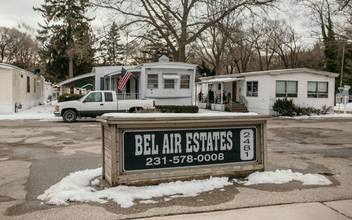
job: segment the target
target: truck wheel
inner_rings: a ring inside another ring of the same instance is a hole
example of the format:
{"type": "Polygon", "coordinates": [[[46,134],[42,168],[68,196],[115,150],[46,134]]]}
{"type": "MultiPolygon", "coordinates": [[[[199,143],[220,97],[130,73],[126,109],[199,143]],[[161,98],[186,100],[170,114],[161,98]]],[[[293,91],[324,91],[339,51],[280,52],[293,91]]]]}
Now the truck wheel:
{"type": "Polygon", "coordinates": [[[71,123],[75,121],[77,117],[77,115],[75,111],[73,110],[66,110],[63,115],[63,120],[66,122],[71,123]]]}

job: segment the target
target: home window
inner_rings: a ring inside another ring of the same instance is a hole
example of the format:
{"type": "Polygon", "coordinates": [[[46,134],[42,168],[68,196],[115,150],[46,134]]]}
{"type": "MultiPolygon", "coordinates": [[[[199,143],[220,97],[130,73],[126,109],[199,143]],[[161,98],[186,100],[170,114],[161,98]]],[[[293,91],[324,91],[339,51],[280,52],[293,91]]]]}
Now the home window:
{"type": "Polygon", "coordinates": [[[148,83],[147,88],[149,89],[153,89],[158,88],[158,75],[154,75],[150,74],[149,76],[148,74],[148,83]]]}
{"type": "Polygon", "coordinates": [[[105,78],[105,81],[104,90],[110,90],[110,79],[109,78],[105,78]]]}
{"type": "Polygon", "coordinates": [[[258,81],[247,81],[247,97],[258,97],[258,81]]]}
{"type": "Polygon", "coordinates": [[[167,89],[174,89],[175,80],[171,79],[165,79],[164,82],[164,88],[167,89]]]}
{"type": "Polygon", "coordinates": [[[190,87],[190,75],[181,75],[181,79],[180,88],[183,89],[189,89],[190,87]]]}
{"type": "Polygon", "coordinates": [[[30,78],[31,77],[27,76],[27,93],[30,93],[30,78]]]}
{"type": "Polygon", "coordinates": [[[276,97],[297,97],[297,90],[298,82],[296,81],[276,81],[276,97]]]}
{"type": "Polygon", "coordinates": [[[36,79],[34,77],[34,93],[36,93],[36,79]]]}
{"type": "Polygon", "coordinates": [[[308,86],[307,93],[308,93],[307,97],[310,98],[328,98],[328,82],[308,82],[308,86]]]}

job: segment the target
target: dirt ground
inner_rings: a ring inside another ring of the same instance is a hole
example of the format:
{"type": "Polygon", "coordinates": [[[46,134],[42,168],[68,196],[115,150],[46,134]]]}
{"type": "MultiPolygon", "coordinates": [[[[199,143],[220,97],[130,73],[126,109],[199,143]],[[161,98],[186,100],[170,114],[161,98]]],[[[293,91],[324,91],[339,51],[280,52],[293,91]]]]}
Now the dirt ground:
{"type": "Polygon", "coordinates": [[[135,201],[135,205],[129,208],[122,208],[111,200],[107,204],[71,202],[69,206],[44,205],[37,197],[50,187],[72,172],[101,167],[101,137],[100,124],[92,120],[82,120],[76,123],[70,124],[58,121],[20,120],[14,121],[6,120],[0,122],[0,219],[88,219],[107,218],[120,219],[188,213],[192,213],[216,210],[224,210],[248,207],[257,207],[278,204],[287,204],[311,202],[321,202],[352,199],[352,118],[321,118],[299,119],[273,118],[268,124],[268,170],[274,171],[278,169],[291,169],[296,172],[307,173],[322,173],[334,183],[328,186],[305,186],[296,181],[280,185],[272,184],[245,186],[236,184],[224,187],[225,191],[216,190],[203,193],[195,197],[177,198],[170,201],[163,201],[161,197],[158,204],[141,204],[135,201]]]}

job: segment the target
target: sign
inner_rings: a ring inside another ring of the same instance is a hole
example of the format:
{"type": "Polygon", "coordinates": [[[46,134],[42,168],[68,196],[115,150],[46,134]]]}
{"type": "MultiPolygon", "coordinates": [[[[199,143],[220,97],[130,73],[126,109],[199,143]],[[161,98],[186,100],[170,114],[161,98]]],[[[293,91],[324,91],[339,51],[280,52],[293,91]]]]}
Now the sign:
{"type": "Polygon", "coordinates": [[[123,140],[122,153],[123,153],[122,164],[124,172],[146,170],[201,166],[223,164],[250,162],[257,162],[257,129],[254,127],[244,127],[242,128],[224,128],[210,129],[182,130],[159,130],[137,131],[125,131],[122,135],[123,140]]]}
{"type": "Polygon", "coordinates": [[[345,87],[338,87],[339,92],[341,92],[345,90],[345,87]]]}

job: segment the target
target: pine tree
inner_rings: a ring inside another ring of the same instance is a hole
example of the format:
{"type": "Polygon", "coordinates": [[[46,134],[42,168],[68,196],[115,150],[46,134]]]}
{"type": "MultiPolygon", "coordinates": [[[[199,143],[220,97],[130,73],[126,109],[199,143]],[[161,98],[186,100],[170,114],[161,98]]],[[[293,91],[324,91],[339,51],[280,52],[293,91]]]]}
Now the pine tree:
{"type": "Polygon", "coordinates": [[[36,11],[40,12],[45,20],[45,25],[40,25],[41,30],[38,30],[38,34],[37,39],[41,41],[44,47],[39,52],[40,58],[45,64],[47,73],[60,79],[71,78],[75,76],[89,72],[91,70],[94,59],[93,38],[90,28],[89,23],[92,19],[85,17],[85,14],[88,7],[89,0],[45,0],[45,3],[39,8],[32,8],[36,11]]]}
{"type": "Polygon", "coordinates": [[[120,35],[118,31],[118,28],[115,22],[113,22],[107,35],[104,40],[100,41],[100,46],[101,56],[103,60],[103,65],[108,65],[113,66],[118,65],[122,65],[123,56],[120,54],[124,54],[124,45],[119,43],[120,41],[120,35]]]}
{"type": "MultiPolygon", "coordinates": [[[[348,85],[352,86],[352,45],[350,44],[346,44],[345,47],[344,61],[343,72],[343,85],[348,85]]],[[[351,95],[351,91],[350,89],[350,93],[351,95]]]]}
{"type": "MultiPolygon", "coordinates": [[[[338,73],[339,73],[341,69],[339,63],[338,44],[335,38],[335,34],[333,29],[333,25],[330,14],[330,11],[328,11],[327,22],[327,24],[322,23],[321,26],[325,49],[324,51],[325,57],[325,66],[324,70],[329,72],[338,73]]],[[[335,83],[335,90],[336,92],[340,84],[340,77],[342,76],[340,76],[336,78],[335,83]]]]}

